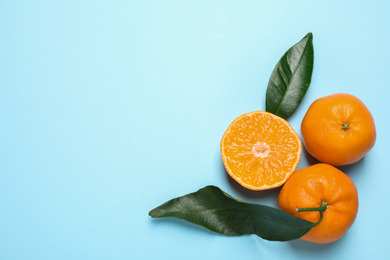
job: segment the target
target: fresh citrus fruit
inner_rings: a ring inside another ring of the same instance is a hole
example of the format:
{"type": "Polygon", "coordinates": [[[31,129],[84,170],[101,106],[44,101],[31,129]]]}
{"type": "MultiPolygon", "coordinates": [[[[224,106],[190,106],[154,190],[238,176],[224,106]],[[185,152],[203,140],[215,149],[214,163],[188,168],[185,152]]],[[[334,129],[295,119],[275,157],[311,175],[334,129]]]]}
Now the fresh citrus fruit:
{"type": "Polygon", "coordinates": [[[356,217],[358,209],[358,195],[357,190],[353,182],[346,174],[334,167],[328,164],[320,163],[296,171],[289,179],[282,188],[278,198],[278,206],[290,214],[307,220],[316,223],[320,218],[320,211],[303,211],[306,210],[317,210],[316,208],[322,206],[323,213],[323,217],[320,223],[303,236],[301,239],[312,242],[321,244],[333,242],[342,237],[352,225],[356,217]],[[299,210],[304,212],[297,212],[299,210]]]}
{"type": "Polygon", "coordinates": [[[283,185],[297,167],[301,156],[302,145],[299,137],[289,123],[280,117],[270,113],[262,111],[256,111],[242,115],[234,120],[230,125],[223,136],[221,142],[221,152],[224,165],[229,175],[240,184],[246,188],[253,190],[264,190],[274,188],[283,185]]]}
{"type": "Polygon", "coordinates": [[[303,142],[308,152],[321,162],[328,163],[335,166],[346,165],[354,163],[361,159],[365,154],[371,150],[375,143],[376,137],[376,130],[373,117],[367,107],[356,97],[352,95],[339,93],[327,96],[316,100],[309,108],[302,122],[301,129],[303,142]]]}

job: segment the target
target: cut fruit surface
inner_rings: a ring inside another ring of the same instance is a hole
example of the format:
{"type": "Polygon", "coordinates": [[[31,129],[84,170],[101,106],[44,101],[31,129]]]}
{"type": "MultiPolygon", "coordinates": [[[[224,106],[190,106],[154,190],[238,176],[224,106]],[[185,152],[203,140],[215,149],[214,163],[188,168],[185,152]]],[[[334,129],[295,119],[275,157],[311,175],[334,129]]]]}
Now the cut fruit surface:
{"type": "Polygon", "coordinates": [[[256,111],[242,115],[234,120],[230,125],[223,136],[221,142],[221,154],[224,165],[228,173],[233,179],[246,188],[253,190],[264,190],[278,187],[285,183],[298,166],[301,157],[302,145],[298,135],[287,121],[273,114],[262,111],[256,111]]]}

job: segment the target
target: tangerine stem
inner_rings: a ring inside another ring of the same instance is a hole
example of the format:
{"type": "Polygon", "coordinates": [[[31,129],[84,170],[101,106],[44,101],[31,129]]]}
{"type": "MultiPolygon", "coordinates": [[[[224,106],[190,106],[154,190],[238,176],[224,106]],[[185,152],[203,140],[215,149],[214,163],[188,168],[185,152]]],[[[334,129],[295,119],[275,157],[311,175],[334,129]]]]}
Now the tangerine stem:
{"type": "Polygon", "coordinates": [[[319,220],[314,224],[317,225],[322,221],[323,217],[323,212],[322,211],[318,211],[320,212],[320,216],[319,220]]]}
{"type": "Polygon", "coordinates": [[[345,123],[342,125],[342,129],[347,130],[349,129],[349,123],[345,123]]]}
{"type": "Polygon", "coordinates": [[[324,201],[322,202],[320,207],[308,208],[301,208],[297,207],[296,210],[298,212],[305,212],[316,211],[323,212],[327,209],[327,205],[328,203],[324,201]]]}
{"type": "Polygon", "coordinates": [[[320,216],[319,220],[314,224],[317,225],[322,221],[323,217],[323,213],[327,208],[327,202],[323,201],[320,207],[308,208],[300,208],[296,207],[296,211],[299,212],[307,212],[318,211],[320,214],[320,216]]]}

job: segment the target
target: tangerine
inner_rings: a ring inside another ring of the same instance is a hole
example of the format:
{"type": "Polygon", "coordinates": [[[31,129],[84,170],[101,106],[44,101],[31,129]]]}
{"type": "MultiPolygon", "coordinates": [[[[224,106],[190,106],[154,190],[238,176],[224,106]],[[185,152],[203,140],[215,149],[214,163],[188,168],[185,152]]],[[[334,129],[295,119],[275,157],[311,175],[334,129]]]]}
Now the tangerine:
{"type": "Polygon", "coordinates": [[[224,134],[221,141],[221,154],[224,165],[229,175],[236,181],[244,187],[253,190],[264,190],[278,187],[284,184],[297,167],[301,157],[302,145],[298,135],[287,121],[276,115],[262,111],[256,111],[241,115],[232,122],[224,134]]]}
{"type": "Polygon", "coordinates": [[[341,238],[354,223],[358,210],[358,195],[356,187],[353,182],[346,174],[329,164],[320,163],[296,171],[289,179],[282,188],[278,198],[278,206],[290,214],[315,223],[322,217],[321,222],[302,237],[303,240],[321,244],[333,242],[341,238]]]}
{"type": "Polygon", "coordinates": [[[303,119],[301,126],[302,140],[307,150],[310,154],[321,162],[327,163],[335,166],[348,165],[357,162],[367,153],[371,150],[375,143],[376,137],[376,130],[374,120],[370,112],[363,102],[356,97],[350,94],[338,93],[318,99],[312,103],[303,119]]]}

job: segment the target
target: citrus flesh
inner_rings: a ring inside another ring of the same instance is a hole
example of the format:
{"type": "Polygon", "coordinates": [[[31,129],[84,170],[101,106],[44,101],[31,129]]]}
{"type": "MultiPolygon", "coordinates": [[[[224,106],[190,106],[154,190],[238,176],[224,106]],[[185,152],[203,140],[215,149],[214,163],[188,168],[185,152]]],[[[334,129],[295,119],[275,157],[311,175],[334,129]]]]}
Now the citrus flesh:
{"type": "Polygon", "coordinates": [[[263,111],[256,111],[242,115],[234,120],[229,126],[222,138],[221,143],[221,153],[223,162],[227,172],[231,177],[245,188],[253,190],[264,190],[278,187],[285,183],[298,166],[301,157],[302,145],[298,135],[287,121],[273,114],[263,111]]]}

